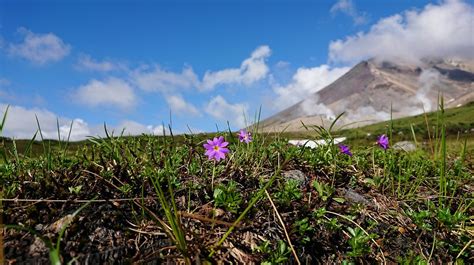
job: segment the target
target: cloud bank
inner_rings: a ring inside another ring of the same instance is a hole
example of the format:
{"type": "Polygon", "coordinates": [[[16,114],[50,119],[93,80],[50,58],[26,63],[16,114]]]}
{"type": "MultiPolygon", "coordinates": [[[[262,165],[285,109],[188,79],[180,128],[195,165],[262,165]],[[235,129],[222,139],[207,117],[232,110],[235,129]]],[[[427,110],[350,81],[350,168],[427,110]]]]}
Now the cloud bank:
{"type": "Polygon", "coordinates": [[[331,42],[329,46],[329,58],[331,62],[344,63],[355,63],[361,60],[374,57],[383,60],[400,60],[417,63],[424,58],[474,58],[474,10],[472,6],[464,2],[455,0],[451,0],[436,4],[428,4],[421,10],[411,10],[382,19],[372,26],[368,32],[360,32],[355,35],[331,42]]]}
{"type": "Polygon", "coordinates": [[[111,77],[103,81],[93,79],[87,84],[80,87],[73,93],[73,97],[78,100],[78,102],[88,106],[95,107],[104,105],[115,106],[126,109],[135,106],[137,99],[133,89],[128,82],[120,79],[111,77]]]}
{"type": "Polygon", "coordinates": [[[292,80],[289,84],[283,86],[279,85],[274,86],[273,90],[277,95],[274,105],[276,109],[280,110],[290,106],[306,98],[310,95],[317,92],[333,82],[348,71],[350,70],[350,67],[332,67],[328,65],[322,65],[317,67],[309,68],[302,67],[297,69],[296,73],[293,75],[292,80]]]}
{"type": "Polygon", "coordinates": [[[81,54],[78,59],[76,66],[77,69],[82,70],[101,72],[108,72],[120,70],[125,70],[126,68],[124,64],[119,63],[109,60],[104,60],[100,61],[93,58],[89,55],[85,54],[81,54]]]}
{"type": "Polygon", "coordinates": [[[248,117],[248,110],[249,106],[245,103],[237,103],[233,104],[228,102],[225,98],[220,95],[217,95],[211,99],[208,103],[205,108],[206,113],[219,120],[225,122],[229,121],[232,126],[236,126],[242,128],[246,126],[246,117],[248,117]]]}
{"type": "MultiPolygon", "coordinates": [[[[11,137],[18,139],[31,139],[38,130],[36,116],[40,124],[44,139],[58,139],[58,122],[59,124],[60,138],[66,141],[71,127],[71,123],[73,124],[70,139],[72,141],[84,140],[89,136],[99,136],[104,137],[105,133],[102,125],[89,125],[87,122],[80,118],[71,119],[66,117],[62,117],[44,108],[27,108],[15,105],[10,105],[4,129],[2,136],[11,137]]],[[[163,135],[163,125],[145,125],[134,121],[124,120],[113,126],[107,126],[109,131],[113,131],[115,135],[119,135],[123,130],[125,135],[137,135],[144,134],[163,135]]],[[[0,103],[0,117],[3,117],[7,104],[0,103]]],[[[39,133],[36,139],[40,140],[39,133]]]]}
{"type": "Polygon", "coordinates": [[[139,88],[145,91],[152,92],[171,93],[179,91],[179,90],[188,89],[199,86],[199,81],[197,76],[191,67],[186,67],[179,73],[174,72],[165,70],[158,66],[144,66],[140,68],[135,70],[131,73],[131,77],[135,85],[139,88]]]}
{"type": "Polygon", "coordinates": [[[45,64],[51,62],[55,62],[59,61],[69,54],[72,47],[54,34],[52,33],[43,34],[35,33],[25,28],[19,28],[18,31],[23,37],[23,41],[17,44],[11,43],[8,48],[8,53],[12,56],[25,59],[39,65],[45,64]]]}
{"type": "Polygon", "coordinates": [[[243,85],[247,86],[260,80],[266,77],[269,71],[269,69],[266,63],[267,58],[271,55],[271,49],[265,45],[259,47],[252,52],[251,56],[242,62],[240,68],[230,68],[214,72],[210,71],[207,71],[204,76],[200,86],[201,90],[213,90],[217,85],[234,84],[243,85]]]}
{"type": "Polygon", "coordinates": [[[359,11],[357,9],[355,5],[352,0],[339,0],[331,7],[330,12],[334,15],[339,12],[343,13],[349,16],[353,19],[354,24],[357,25],[365,24],[367,21],[367,16],[366,14],[359,11]]]}
{"type": "Polygon", "coordinates": [[[200,114],[199,110],[192,104],[186,101],[181,95],[177,94],[175,95],[169,95],[165,96],[165,98],[168,104],[173,112],[179,114],[187,114],[193,116],[199,116],[200,114]]]}

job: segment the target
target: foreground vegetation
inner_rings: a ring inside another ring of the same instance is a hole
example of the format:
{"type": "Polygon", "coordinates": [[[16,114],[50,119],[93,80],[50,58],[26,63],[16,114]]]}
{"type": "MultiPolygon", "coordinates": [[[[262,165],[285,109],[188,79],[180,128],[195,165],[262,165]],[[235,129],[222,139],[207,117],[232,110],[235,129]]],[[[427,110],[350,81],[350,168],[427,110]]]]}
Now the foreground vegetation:
{"type": "MultiPolygon", "coordinates": [[[[351,150],[352,157],[331,142],[335,134],[322,128],[310,128],[312,137],[326,139],[329,144],[315,149],[290,146],[282,135],[267,136],[256,133],[250,142],[240,142],[234,132],[222,132],[212,136],[224,136],[230,150],[222,161],[209,160],[203,147],[206,135],[120,137],[92,138],[85,144],[69,145],[38,142],[43,153],[30,156],[34,142],[26,142],[22,153],[12,144],[2,146],[4,160],[0,166],[0,177],[3,189],[3,220],[7,227],[4,239],[5,257],[10,263],[74,261],[81,263],[147,262],[152,260],[191,263],[263,263],[267,264],[290,263],[389,263],[418,264],[455,262],[459,264],[473,263],[473,183],[474,162],[467,137],[472,135],[463,131],[449,144],[444,113],[440,113],[430,136],[426,141],[432,145],[410,152],[392,149],[392,141],[386,150],[375,144],[359,145],[351,150]]],[[[393,136],[394,126],[385,126],[383,133],[393,136]]],[[[374,144],[378,135],[371,135],[369,141],[374,144]]],[[[345,144],[352,146],[358,139],[351,139],[345,144]]]]}

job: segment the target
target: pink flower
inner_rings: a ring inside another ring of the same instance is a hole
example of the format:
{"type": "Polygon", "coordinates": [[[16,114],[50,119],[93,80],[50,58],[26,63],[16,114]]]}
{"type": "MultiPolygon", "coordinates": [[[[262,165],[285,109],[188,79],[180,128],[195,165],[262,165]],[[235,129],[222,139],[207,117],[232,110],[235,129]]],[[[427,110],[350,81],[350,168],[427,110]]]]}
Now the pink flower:
{"type": "Polygon", "coordinates": [[[229,143],[225,141],[223,136],[218,137],[220,138],[215,137],[211,142],[211,140],[207,140],[207,141],[208,142],[203,145],[206,150],[205,155],[207,155],[209,160],[213,159],[217,161],[220,161],[221,159],[225,159],[225,154],[229,152],[229,149],[225,147],[229,144],[229,143]]]}
{"type": "Polygon", "coordinates": [[[239,134],[238,135],[240,142],[244,142],[248,144],[248,143],[252,141],[252,137],[250,132],[248,132],[245,130],[240,130],[239,134]]]}

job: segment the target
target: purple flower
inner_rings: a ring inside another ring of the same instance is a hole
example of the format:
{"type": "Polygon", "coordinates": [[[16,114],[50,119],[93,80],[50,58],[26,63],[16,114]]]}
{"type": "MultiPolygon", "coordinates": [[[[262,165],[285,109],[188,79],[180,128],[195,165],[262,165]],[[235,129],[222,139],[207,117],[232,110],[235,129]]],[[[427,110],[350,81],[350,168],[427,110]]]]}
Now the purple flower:
{"type": "Polygon", "coordinates": [[[220,159],[224,159],[225,158],[225,154],[229,152],[229,149],[225,147],[229,144],[229,143],[225,141],[223,136],[218,137],[220,138],[215,137],[211,142],[211,140],[207,140],[207,141],[208,142],[203,145],[206,150],[205,155],[207,155],[209,160],[215,159],[216,161],[220,161],[220,159]]]}
{"type": "Polygon", "coordinates": [[[252,141],[252,137],[250,132],[248,132],[245,130],[240,130],[239,134],[238,135],[240,142],[244,142],[248,144],[248,143],[252,141]]]}
{"type": "Polygon", "coordinates": [[[350,156],[352,156],[352,154],[350,150],[349,146],[348,146],[341,144],[339,146],[340,152],[350,156]]]}
{"type": "Polygon", "coordinates": [[[376,143],[382,148],[385,150],[389,148],[389,138],[384,134],[380,136],[379,136],[376,143]]]}

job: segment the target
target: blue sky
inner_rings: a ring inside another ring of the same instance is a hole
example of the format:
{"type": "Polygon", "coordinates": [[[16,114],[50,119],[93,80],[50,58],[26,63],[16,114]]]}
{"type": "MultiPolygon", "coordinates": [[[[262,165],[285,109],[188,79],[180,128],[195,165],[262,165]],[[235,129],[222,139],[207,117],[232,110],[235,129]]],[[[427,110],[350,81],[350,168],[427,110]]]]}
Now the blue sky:
{"type": "MultiPolygon", "coordinates": [[[[88,135],[100,134],[103,122],[119,131],[123,127],[131,134],[160,132],[162,123],[169,123],[171,113],[173,128],[177,132],[187,132],[187,125],[195,131],[216,131],[216,124],[223,130],[228,120],[234,130],[245,126],[244,112],[250,121],[261,105],[264,118],[283,109],[329,84],[362,59],[389,54],[393,55],[393,48],[378,44],[377,40],[404,36],[400,49],[410,49],[413,42],[430,45],[431,38],[440,38],[457,31],[450,18],[465,18],[472,31],[472,1],[365,1],[359,0],[319,1],[79,1],[0,1],[0,112],[10,105],[10,113],[4,135],[21,138],[31,137],[36,129],[34,114],[38,116],[48,137],[56,138],[56,116],[59,120],[61,132],[65,132],[70,122],[74,120],[73,139],[82,139],[88,135]],[[419,40],[415,37],[417,30],[431,33],[419,40]],[[429,22],[432,17],[446,30],[429,22]]],[[[430,53],[421,49],[409,55],[413,57],[431,56],[442,50],[448,56],[462,56],[459,51],[472,46],[472,37],[458,43],[442,43],[430,53]]]]}

